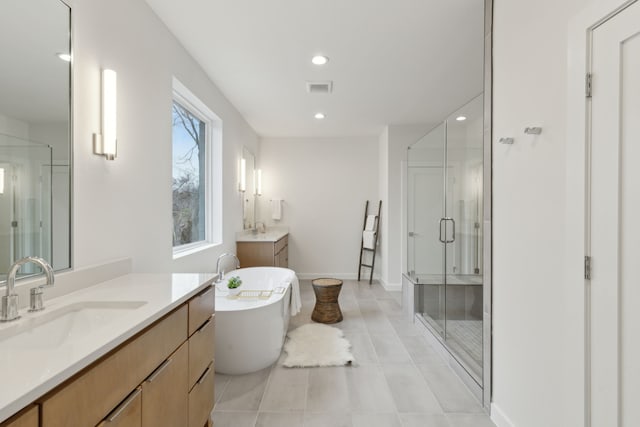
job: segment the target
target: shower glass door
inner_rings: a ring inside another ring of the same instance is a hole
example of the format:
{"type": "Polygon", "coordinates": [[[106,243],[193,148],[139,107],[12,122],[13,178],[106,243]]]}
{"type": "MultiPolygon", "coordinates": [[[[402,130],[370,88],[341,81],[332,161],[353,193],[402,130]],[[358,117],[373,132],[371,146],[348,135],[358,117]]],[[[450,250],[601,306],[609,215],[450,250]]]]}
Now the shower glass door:
{"type": "Polygon", "coordinates": [[[446,288],[446,304],[445,315],[446,329],[445,340],[449,348],[477,382],[481,383],[482,374],[483,340],[482,307],[483,296],[482,257],[482,238],[483,138],[483,101],[481,95],[458,110],[447,119],[447,135],[446,140],[448,184],[445,195],[448,221],[455,230],[447,229],[445,288],[446,288]]]}
{"type": "Polygon", "coordinates": [[[458,110],[445,121],[411,146],[408,151],[408,252],[408,275],[416,285],[416,299],[420,318],[445,344],[449,350],[477,382],[482,386],[482,357],[483,353],[482,302],[483,295],[482,262],[483,238],[482,234],[483,120],[482,96],[479,96],[458,110]]]}

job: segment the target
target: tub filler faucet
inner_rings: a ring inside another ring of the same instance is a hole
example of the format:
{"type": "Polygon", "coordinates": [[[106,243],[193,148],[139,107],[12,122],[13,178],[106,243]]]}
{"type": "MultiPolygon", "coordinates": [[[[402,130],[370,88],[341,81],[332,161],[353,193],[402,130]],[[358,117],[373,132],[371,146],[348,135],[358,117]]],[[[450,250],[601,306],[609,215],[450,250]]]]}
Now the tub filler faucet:
{"type": "Polygon", "coordinates": [[[224,269],[222,270],[220,269],[220,265],[222,260],[227,257],[231,257],[235,258],[236,262],[236,268],[240,268],[240,262],[238,258],[235,254],[231,253],[223,253],[218,257],[216,265],[216,273],[218,277],[216,281],[218,283],[222,281],[224,276],[224,269]]]}
{"type": "Polygon", "coordinates": [[[0,321],[4,322],[18,319],[20,317],[18,313],[18,295],[14,292],[16,275],[21,266],[28,263],[33,263],[41,267],[46,277],[46,283],[30,289],[30,307],[29,311],[38,311],[44,309],[43,298],[43,288],[53,286],[55,278],[53,270],[49,263],[43,259],[38,257],[26,257],[17,261],[11,266],[7,275],[6,288],[6,295],[2,297],[2,302],[0,314],[0,321]]]}

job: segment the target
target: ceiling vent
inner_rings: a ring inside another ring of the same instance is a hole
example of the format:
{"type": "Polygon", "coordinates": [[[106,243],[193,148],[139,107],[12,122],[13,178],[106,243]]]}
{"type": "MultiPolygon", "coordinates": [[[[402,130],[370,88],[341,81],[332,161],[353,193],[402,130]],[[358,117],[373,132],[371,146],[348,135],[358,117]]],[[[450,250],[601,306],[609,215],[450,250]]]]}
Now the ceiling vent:
{"type": "Polygon", "coordinates": [[[333,83],[332,81],[316,81],[312,82],[308,81],[307,84],[307,91],[312,94],[328,94],[332,93],[333,83]]]}

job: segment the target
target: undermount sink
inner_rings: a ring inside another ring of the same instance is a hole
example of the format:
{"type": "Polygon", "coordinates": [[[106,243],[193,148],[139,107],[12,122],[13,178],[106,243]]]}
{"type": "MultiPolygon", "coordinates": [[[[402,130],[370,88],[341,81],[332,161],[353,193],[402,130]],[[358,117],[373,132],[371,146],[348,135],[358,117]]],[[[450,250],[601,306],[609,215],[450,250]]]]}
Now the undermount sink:
{"type": "Polygon", "coordinates": [[[62,307],[32,318],[25,316],[10,326],[0,330],[0,345],[12,348],[16,346],[27,349],[41,349],[54,348],[66,343],[86,336],[107,325],[121,316],[146,304],[146,301],[82,301],[62,307]]]}

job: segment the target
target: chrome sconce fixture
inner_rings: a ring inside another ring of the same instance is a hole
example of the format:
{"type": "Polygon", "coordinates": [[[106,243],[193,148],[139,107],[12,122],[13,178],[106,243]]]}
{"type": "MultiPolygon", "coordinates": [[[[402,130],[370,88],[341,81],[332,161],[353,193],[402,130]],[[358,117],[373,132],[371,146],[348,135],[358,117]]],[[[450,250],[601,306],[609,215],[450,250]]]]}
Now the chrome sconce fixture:
{"type": "Polygon", "coordinates": [[[107,160],[114,160],[117,154],[117,75],[115,71],[108,69],[102,70],[101,99],[101,134],[93,134],[93,148],[94,154],[105,156],[107,160]]]}

